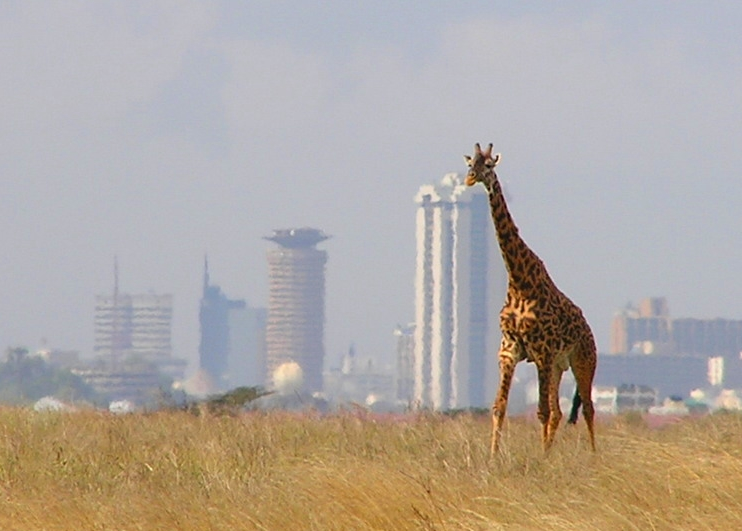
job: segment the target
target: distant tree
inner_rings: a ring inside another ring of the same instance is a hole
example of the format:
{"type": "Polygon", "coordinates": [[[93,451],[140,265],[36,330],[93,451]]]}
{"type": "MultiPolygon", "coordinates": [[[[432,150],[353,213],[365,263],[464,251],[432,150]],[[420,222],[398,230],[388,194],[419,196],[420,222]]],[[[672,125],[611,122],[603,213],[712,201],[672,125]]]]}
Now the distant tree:
{"type": "Polygon", "coordinates": [[[196,415],[207,413],[218,415],[235,415],[244,410],[247,404],[263,396],[272,394],[272,391],[266,391],[261,386],[245,387],[238,387],[222,394],[213,395],[201,400],[195,399],[184,395],[177,401],[173,401],[172,394],[168,402],[161,402],[162,406],[177,409],[184,409],[196,415]]]}
{"type": "Polygon", "coordinates": [[[56,368],[50,365],[41,357],[28,355],[28,350],[22,347],[11,347],[6,350],[6,361],[0,364],[0,403],[13,404],[27,404],[32,403],[45,396],[54,396],[63,401],[73,402],[78,401],[95,402],[97,397],[93,389],[89,386],[78,376],[67,370],[56,368]]]}
{"type": "Polygon", "coordinates": [[[243,409],[245,405],[263,396],[271,394],[271,392],[267,391],[260,387],[238,387],[223,394],[210,397],[205,403],[209,410],[213,412],[231,413],[238,412],[243,409]]]}

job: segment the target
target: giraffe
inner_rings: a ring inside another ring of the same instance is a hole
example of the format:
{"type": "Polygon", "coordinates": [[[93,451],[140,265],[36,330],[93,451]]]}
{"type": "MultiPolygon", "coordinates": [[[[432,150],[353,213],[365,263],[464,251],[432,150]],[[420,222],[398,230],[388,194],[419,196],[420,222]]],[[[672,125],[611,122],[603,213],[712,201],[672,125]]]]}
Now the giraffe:
{"type": "Polygon", "coordinates": [[[508,274],[508,288],[505,302],[500,314],[502,337],[499,353],[500,386],[492,407],[492,431],[490,451],[491,457],[497,452],[507,406],[509,392],[516,364],[525,359],[537,366],[539,390],[538,417],[542,426],[542,443],[545,451],[551,447],[562,416],[559,404],[559,387],[563,372],[571,367],[577,386],[569,421],[576,424],[581,404],[588,429],[591,448],[595,452],[594,409],[591,397],[592,383],[597,362],[596,347],[592,332],[579,307],[560,291],[550,277],[542,261],[523,241],[508,209],[495,169],[501,158],[500,154],[492,155],[492,144],[484,151],[476,143],[474,157],[464,156],[469,169],[465,182],[469,187],[481,182],[487,190],[498,241],[508,274]]]}

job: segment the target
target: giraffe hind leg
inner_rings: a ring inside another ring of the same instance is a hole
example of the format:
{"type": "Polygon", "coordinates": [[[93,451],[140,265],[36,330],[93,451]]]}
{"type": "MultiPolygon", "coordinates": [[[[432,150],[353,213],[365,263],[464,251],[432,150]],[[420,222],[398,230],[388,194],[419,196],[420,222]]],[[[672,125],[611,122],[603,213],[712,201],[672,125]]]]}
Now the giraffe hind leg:
{"type": "Polygon", "coordinates": [[[549,415],[548,419],[545,443],[544,447],[547,450],[552,446],[562,417],[562,414],[559,402],[559,392],[562,375],[562,371],[557,367],[553,367],[551,373],[549,384],[549,415]]]}
{"type": "MultiPolygon", "coordinates": [[[[583,415],[586,422],[592,450],[596,451],[594,427],[594,407],[591,396],[592,386],[596,365],[596,351],[594,342],[585,348],[573,359],[571,364],[577,386],[577,391],[583,410],[583,415]]],[[[576,422],[577,414],[577,409],[575,405],[577,398],[573,400],[573,408],[570,417],[570,421],[574,417],[576,422]]]]}
{"type": "MultiPolygon", "coordinates": [[[[551,414],[551,407],[550,403],[551,397],[551,366],[537,366],[538,376],[538,383],[539,399],[537,416],[541,424],[542,432],[542,444],[545,451],[550,447],[550,430],[549,425],[551,414]]],[[[537,356],[536,359],[542,359],[537,356]]]]}

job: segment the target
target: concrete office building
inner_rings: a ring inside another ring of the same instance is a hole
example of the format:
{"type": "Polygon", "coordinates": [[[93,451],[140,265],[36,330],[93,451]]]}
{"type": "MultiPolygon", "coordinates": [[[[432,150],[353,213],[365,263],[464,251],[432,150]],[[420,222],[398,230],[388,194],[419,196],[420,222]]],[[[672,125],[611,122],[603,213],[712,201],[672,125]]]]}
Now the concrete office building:
{"type": "Polygon", "coordinates": [[[118,259],[114,260],[114,287],[112,295],[99,295],[95,298],[94,321],[94,351],[96,366],[103,371],[125,371],[133,367],[136,372],[141,372],[143,366],[152,366],[147,369],[158,374],[165,379],[182,380],[187,364],[185,359],[174,357],[172,349],[172,332],[173,298],[171,294],[157,294],[153,292],[133,295],[120,292],[118,277],[118,259]]]}
{"type": "Polygon", "coordinates": [[[74,371],[99,392],[113,400],[128,399],[143,403],[154,400],[158,392],[172,382],[183,379],[188,361],[173,356],[172,334],[173,298],[171,294],[128,294],[119,292],[118,271],[118,259],[114,261],[114,287],[112,295],[99,295],[95,297],[94,322],[94,359],[88,362],[75,364],[74,371]]]}
{"type": "Polygon", "coordinates": [[[295,362],[301,369],[303,377],[303,390],[311,393],[322,391],[323,385],[325,298],[325,267],[327,260],[327,252],[316,248],[317,244],[329,238],[320,230],[311,228],[277,229],[266,239],[278,244],[278,248],[268,251],[269,279],[269,296],[266,329],[266,367],[268,388],[275,388],[274,373],[283,365],[295,362]]]}
{"type": "Polygon", "coordinates": [[[419,407],[441,410],[466,407],[485,407],[490,404],[497,384],[497,354],[500,338],[498,313],[505,296],[507,278],[494,231],[487,193],[482,187],[466,187],[458,173],[445,175],[439,185],[422,185],[414,199],[417,205],[416,224],[415,322],[414,335],[414,404],[419,407]]]}
{"type": "Polygon", "coordinates": [[[132,295],[116,293],[114,296],[104,295],[96,296],[94,354],[115,364],[134,358],[158,364],[166,364],[172,357],[171,331],[172,325],[173,299],[169,294],[161,295],[153,293],[132,295]]]}

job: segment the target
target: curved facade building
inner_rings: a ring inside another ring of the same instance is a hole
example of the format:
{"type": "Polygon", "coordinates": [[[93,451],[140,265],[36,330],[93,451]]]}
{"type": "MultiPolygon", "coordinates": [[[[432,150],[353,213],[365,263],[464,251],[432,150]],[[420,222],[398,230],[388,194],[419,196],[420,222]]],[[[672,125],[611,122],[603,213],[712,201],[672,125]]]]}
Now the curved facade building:
{"type": "Polygon", "coordinates": [[[325,283],[326,251],[315,248],[317,244],[329,238],[321,230],[309,228],[275,230],[273,235],[264,238],[276,243],[279,247],[268,252],[269,278],[269,295],[266,328],[266,379],[269,388],[276,388],[273,376],[277,368],[286,363],[295,362],[301,367],[303,374],[303,389],[310,392],[322,391],[322,380],[324,353],[325,283]]]}

